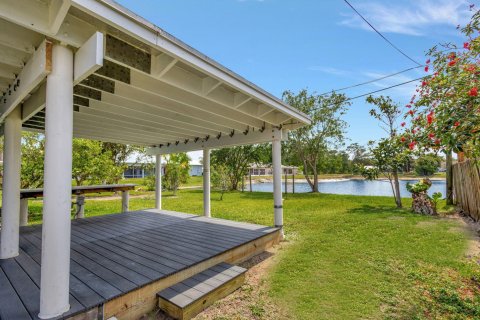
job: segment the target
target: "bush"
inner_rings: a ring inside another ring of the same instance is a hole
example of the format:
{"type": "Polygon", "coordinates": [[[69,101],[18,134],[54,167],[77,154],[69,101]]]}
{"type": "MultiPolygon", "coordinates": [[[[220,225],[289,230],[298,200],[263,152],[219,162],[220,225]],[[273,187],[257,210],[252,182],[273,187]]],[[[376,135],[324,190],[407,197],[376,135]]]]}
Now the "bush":
{"type": "Polygon", "coordinates": [[[437,172],[442,160],[439,156],[431,154],[426,154],[428,155],[423,155],[418,158],[415,163],[415,169],[414,167],[415,173],[419,176],[430,176],[437,172]]]}
{"type": "Polygon", "coordinates": [[[156,179],[154,175],[151,175],[144,178],[142,183],[146,188],[147,191],[154,191],[155,189],[155,185],[156,179]]]}

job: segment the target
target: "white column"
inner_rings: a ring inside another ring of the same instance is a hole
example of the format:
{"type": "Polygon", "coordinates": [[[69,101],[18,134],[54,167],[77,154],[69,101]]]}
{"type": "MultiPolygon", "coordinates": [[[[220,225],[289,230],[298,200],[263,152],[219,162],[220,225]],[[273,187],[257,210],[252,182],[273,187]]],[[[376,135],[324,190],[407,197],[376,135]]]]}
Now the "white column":
{"type": "Polygon", "coordinates": [[[20,226],[27,226],[28,224],[28,198],[24,198],[20,199],[20,226]]]}
{"type": "Polygon", "coordinates": [[[4,150],[3,175],[2,214],[2,218],[0,248],[0,259],[4,259],[16,257],[19,253],[20,195],[20,179],[21,157],[21,109],[19,105],[5,118],[4,129],[4,150]]]}
{"type": "Polygon", "coordinates": [[[210,151],[208,148],[204,148],[203,151],[203,194],[204,212],[204,216],[207,217],[211,217],[210,202],[210,151]]]}
{"type": "Polygon", "coordinates": [[[122,191],[122,212],[128,212],[129,210],[129,192],[127,189],[126,191],[122,191]]]}
{"type": "Polygon", "coordinates": [[[273,133],[272,150],[273,179],[274,206],[274,220],[275,226],[283,229],[283,211],[282,188],[282,184],[281,177],[282,179],[281,156],[281,131],[275,128],[273,133]]]}
{"type": "Polygon", "coordinates": [[[73,54],[71,50],[60,45],[54,45],[52,53],[52,72],[47,78],[45,136],[44,195],[41,270],[40,301],[40,310],[39,317],[45,319],[58,316],[69,310],[70,241],[71,231],[70,211],[71,205],[72,151],[73,117],[73,54]]]}
{"type": "Polygon", "coordinates": [[[161,155],[157,153],[156,158],[156,167],[155,172],[156,176],[155,183],[155,208],[159,210],[163,209],[162,208],[162,174],[161,155]]]}

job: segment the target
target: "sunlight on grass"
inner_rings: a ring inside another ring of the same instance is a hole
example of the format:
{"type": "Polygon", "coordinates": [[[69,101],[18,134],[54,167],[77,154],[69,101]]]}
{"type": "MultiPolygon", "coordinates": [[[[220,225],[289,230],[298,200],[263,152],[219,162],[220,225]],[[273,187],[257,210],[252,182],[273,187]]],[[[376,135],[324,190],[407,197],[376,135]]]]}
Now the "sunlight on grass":
{"type": "MultiPolygon", "coordinates": [[[[274,300],[287,308],[294,319],[458,319],[471,319],[480,318],[480,294],[477,281],[480,277],[478,264],[469,262],[464,256],[467,245],[468,234],[463,232],[457,220],[435,218],[411,214],[408,210],[395,209],[392,198],[302,194],[288,194],[284,202],[285,212],[285,231],[290,244],[280,253],[281,259],[269,275],[270,293],[274,300]]],[[[227,193],[223,201],[219,201],[219,193],[212,192],[212,213],[214,217],[269,225],[273,224],[272,193],[227,193]]],[[[175,197],[168,193],[164,194],[163,203],[165,209],[202,214],[202,190],[183,190],[175,197]]],[[[119,212],[122,204],[120,199],[113,201],[87,201],[86,216],[119,212]]],[[[130,208],[134,210],[154,207],[153,195],[142,199],[137,198],[131,199],[130,208]]],[[[31,201],[32,220],[38,222],[40,218],[41,202],[31,201]]],[[[407,198],[404,206],[410,206],[407,198]]]]}

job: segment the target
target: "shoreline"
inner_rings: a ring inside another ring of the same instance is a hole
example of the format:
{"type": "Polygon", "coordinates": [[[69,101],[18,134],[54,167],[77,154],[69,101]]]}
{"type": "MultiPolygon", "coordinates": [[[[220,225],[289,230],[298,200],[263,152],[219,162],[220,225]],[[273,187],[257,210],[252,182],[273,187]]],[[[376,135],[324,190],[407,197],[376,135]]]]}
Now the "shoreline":
{"type": "MultiPolygon", "coordinates": [[[[335,182],[355,180],[366,180],[365,178],[357,177],[344,178],[338,177],[340,178],[321,178],[319,179],[319,183],[324,182],[335,182]]],[[[271,178],[267,178],[263,179],[258,179],[252,180],[252,184],[267,183],[273,183],[273,179],[271,178]]],[[[412,178],[408,177],[402,177],[398,179],[401,181],[406,181],[419,180],[425,178],[423,177],[412,178]]],[[[435,177],[428,178],[432,181],[446,181],[446,178],[436,177],[435,177]]],[[[307,179],[302,178],[304,179],[295,179],[295,183],[308,183],[307,179]]],[[[386,178],[379,178],[378,181],[388,181],[388,179],[386,178]]],[[[287,183],[292,183],[293,180],[291,178],[287,178],[287,183]]],[[[286,179],[282,178],[282,183],[284,183],[286,179]]],[[[245,185],[249,185],[248,181],[245,185]]]]}

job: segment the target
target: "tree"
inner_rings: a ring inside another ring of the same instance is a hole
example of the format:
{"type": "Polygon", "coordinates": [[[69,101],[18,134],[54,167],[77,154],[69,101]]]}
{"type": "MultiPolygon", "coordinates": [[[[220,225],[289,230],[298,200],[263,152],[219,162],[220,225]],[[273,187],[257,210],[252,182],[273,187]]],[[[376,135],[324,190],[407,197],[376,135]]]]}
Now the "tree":
{"type": "Polygon", "coordinates": [[[28,188],[38,188],[43,186],[44,172],[44,150],[45,140],[43,134],[31,132],[22,132],[22,145],[21,184],[21,188],[27,189],[28,188]]]}
{"type": "Polygon", "coordinates": [[[107,183],[118,183],[121,178],[123,173],[127,168],[127,159],[132,155],[137,153],[140,157],[145,156],[145,149],[144,147],[128,145],[121,144],[108,142],[101,142],[102,149],[102,153],[109,154],[110,158],[114,165],[110,170],[109,174],[107,178],[107,183]]]}
{"type": "Polygon", "coordinates": [[[180,185],[187,182],[189,177],[190,166],[189,164],[190,160],[189,156],[185,153],[178,153],[176,154],[171,154],[167,157],[166,161],[165,170],[165,175],[163,181],[167,190],[173,191],[173,195],[175,195],[180,185]]]}
{"type": "Polygon", "coordinates": [[[212,174],[212,181],[213,187],[214,187],[220,190],[221,192],[220,200],[223,200],[224,193],[230,189],[230,178],[226,166],[222,165],[218,165],[218,166],[213,167],[212,174]]]}
{"type": "Polygon", "coordinates": [[[457,152],[464,152],[472,158],[477,158],[480,154],[480,115],[478,111],[480,100],[478,94],[480,69],[479,65],[480,51],[480,39],[478,35],[480,31],[480,11],[476,9],[471,20],[464,28],[460,29],[465,39],[463,45],[457,45],[450,43],[433,47],[428,53],[427,65],[424,71],[434,73],[430,76],[426,76],[422,82],[417,86],[416,93],[407,106],[408,110],[406,117],[411,117],[411,127],[403,134],[412,149],[442,151],[448,154],[452,151],[457,152]]]}
{"type": "Polygon", "coordinates": [[[72,168],[72,176],[78,186],[82,185],[87,179],[92,183],[104,182],[103,181],[110,177],[111,172],[116,171],[115,163],[112,161],[110,153],[102,150],[102,142],[86,139],[73,139],[72,168]]]}
{"type": "Polygon", "coordinates": [[[388,138],[381,140],[375,148],[371,149],[375,164],[381,172],[385,173],[391,184],[393,193],[397,207],[401,208],[402,206],[398,173],[407,162],[407,158],[404,154],[404,148],[397,135],[397,122],[403,112],[399,104],[394,103],[390,97],[379,96],[379,97],[368,96],[366,101],[374,106],[370,111],[370,115],[379,121],[381,128],[387,133],[388,138]]]}
{"type": "Polygon", "coordinates": [[[390,183],[396,204],[398,208],[402,207],[398,178],[398,171],[405,165],[408,160],[408,155],[403,144],[400,140],[389,138],[382,138],[376,146],[372,141],[370,150],[372,155],[372,159],[374,168],[370,169],[364,169],[362,174],[366,179],[371,180],[377,179],[380,173],[386,176],[390,183]]]}
{"type": "Polygon", "coordinates": [[[346,107],[350,105],[345,95],[333,92],[329,95],[321,95],[309,94],[305,88],[296,94],[290,91],[283,92],[283,99],[286,103],[308,115],[312,120],[312,124],[300,128],[290,132],[288,138],[286,150],[290,154],[290,158],[294,157],[299,160],[303,168],[303,172],[311,188],[312,192],[318,192],[318,176],[321,157],[328,149],[343,143],[345,131],[347,127],[347,123],[342,118],[346,111],[346,107]],[[310,173],[314,178],[310,178],[310,173]]]}
{"type": "Polygon", "coordinates": [[[262,154],[261,150],[265,150],[265,146],[261,145],[247,145],[243,146],[238,146],[220,149],[211,151],[211,162],[213,167],[216,168],[223,165],[229,177],[230,181],[229,185],[231,190],[238,190],[240,184],[247,173],[251,164],[258,163],[262,160],[261,154],[262,154]]]}
{"type": "Polygon", "coordinates": [[[430,176],[437,172],[442,160],[439,156],[432,154],[425,154],[421,156],[415,161],[415,165],[414,169],[417,175],[422,176],[430,176]]]}
{"type": "Polygon", "coordinates": [[[353,166],[363,166],[370,165],[371,163],[371,156],[368,151],[368,149],[364,146],[363,146],[358,143],[353,143],[348,146],[346,150],[350,155],[351,157],[351,161],[353,166]]]}

